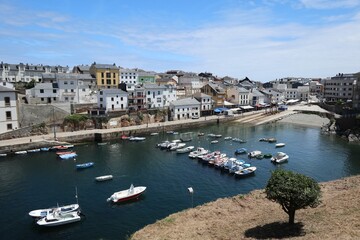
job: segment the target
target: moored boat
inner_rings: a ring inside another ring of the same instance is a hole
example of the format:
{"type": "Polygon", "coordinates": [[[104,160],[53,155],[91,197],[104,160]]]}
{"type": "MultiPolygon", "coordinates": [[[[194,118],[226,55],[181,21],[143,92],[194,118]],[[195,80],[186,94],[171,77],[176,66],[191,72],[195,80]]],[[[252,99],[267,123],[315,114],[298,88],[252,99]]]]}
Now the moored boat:
{"type": "Polygon", "coordinates": [[[247,155],[251,158],[257,157],[257,156],[262,154],[262,152],[258,150],[256,150],[251,152],[247,155]]]}
{"type": "Polygon", "coordinates": [[[8,155],[5,153],[0,153],[0,157],[4,157],[8,155]]]}
{"type": "Polygon", "coordinates": [[[282,152],[277,152],[277,154],[271,158],[271,162],[276,163],[274,164],[278,164],[282,163],[287,162],[289,157],[286,153],[282,152]]]}
{"type": "Polygon", "coordinates": [[[70,153],[58,155],[60,158],[64,160],[65,159],[69,159],[77,157],[77,155],[74,151],[73,153],[70,153]]]}
{"type": "Polygon", "coordinates": [[[88,163],[78,164],[77,163],[76,168],[79,169],[83,169],[88,168],[94,166],[94,162],[86,162],[88,163]]]}
{"type": "Polygon", "coordinates": [[[80,215],[80,211],[75,212],[63,213],[60,212],[56,209],[53,213],[47,214],[47,215],[36,222],[39,226],[47,226],[45,227],[57,226],[71,223],[80,221],[81,219],[80,215]]]}
{"type": "Polygon", "coordinates": [[[247,153],[247,149],[245,148],[238,148],[240,149],[236,149],[235,152],[236,155],[240,154],[244,154],[247,153]]]}
{"type": "Polygon", "coordinates": [[[194,146],[187,146],[189,147],[181,148],[176,150],[177,153],[186,153],[191,152],[194,148],[194,146]]]}
{"type": "Polygon", "coordinates": [[[142,141],[146,139],[145,137],[130,137],[129,140],[132,141],[142,141]]]}
{"type": "Polygon", "coordinates": [[[139,197],[145,192],[146,188],[145,186],[141,186],[135,187],[134,186],[132,183],[129,189],[128,189],[113,193],[107,200],[109,202],[114,202],[114,203],[127,201],[133,199],[135,199],[139,197]]]}
{"type": "Polygon", "coordinates": [[[271,158],[272,156],[272,154],[268,153],[266,154],[264,154],[264,158],[271,158]]]}
{"type": "Polygon", "coordinates": [[[27,154],[27,151],[23,150],[25,151],[16,151],[15,154],[18,155],[27,154]]]}
{"type": "Polygon", "coordinates": [[[41,151],[38,147],[38,149],[32,149],[26,151],[29,153],[40,152],[41,151]]]}
{"type": "Polygon", "coordinates": [[[149,135],[151,136],[155,136],[160,134],[158,132],[154,132],[149,135]]]}
{"type": "Polygon", "coordinates": [[[104,181],[110,180],[113,179],[113,175],[102,175],[104,176],[99,176],[94,179],[99,182],[104,181]]]}
{"type": "Polygon", "coordinates": [[[210,142],[211,144],[215,144],[219,142],[218,140],[214,140],[210,142]]]}
{"type": "Polygon", "coordinates": [[[43,147],[39,149],[42,151],[49,151],[51,149],[48,147],[43,147]]]}
{"type": "Polygon", "coordinates": [[[63,214],[65,214],[71,212],[78,211],[80,207],[79,208],[79,204],[69,204],[71,205],[67,205],[59,207],[52,207],[50,208],[33,210],[29,212],[29,216],[33,217],[34,218],[40,218],[45,217],[49,214],[53,213],[56,210],[63,214]]]}
{"type": "Polygon", "coordinates": [[[192,158],[197,158],[198,156],[207,154],[209,151],[201,147],[198,147],[196,150],[189,153],[189,157],[192,158]]]}
{"type": "Polygon", "coordinates": [[[285,145],[285,143],[278,143],[276,144],[275,145],[276,148],[284,147],[285,145]]]}
{"type": "Polygon", "coordinates": [[[235,172],[235,176],[240,177],[248,176],[255,173],[255,172],[257,168],[253,166],[251,167],[245,168],[235,172]]]}

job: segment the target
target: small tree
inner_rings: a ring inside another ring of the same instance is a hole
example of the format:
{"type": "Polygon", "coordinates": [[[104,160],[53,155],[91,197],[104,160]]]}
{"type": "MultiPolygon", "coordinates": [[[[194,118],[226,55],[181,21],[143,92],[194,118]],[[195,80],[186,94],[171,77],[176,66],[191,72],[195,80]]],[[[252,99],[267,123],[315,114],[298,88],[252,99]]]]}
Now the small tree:
{"type": "Polygon", "coordinates": [[[299,209],[304,209],[308,207],[316,207],[320,204],[320,200],[321,194],[320,187],[316,181],[304,175],[296,173],[291,171],[287,171],[282,169],[278,169],[274,171],[273,170],[272,175],[267,184],[265,191],[267,198],[280,204],[282,208],[289,216],[289,223],[294,224],[295,215],[295,211],[299,209]]]}

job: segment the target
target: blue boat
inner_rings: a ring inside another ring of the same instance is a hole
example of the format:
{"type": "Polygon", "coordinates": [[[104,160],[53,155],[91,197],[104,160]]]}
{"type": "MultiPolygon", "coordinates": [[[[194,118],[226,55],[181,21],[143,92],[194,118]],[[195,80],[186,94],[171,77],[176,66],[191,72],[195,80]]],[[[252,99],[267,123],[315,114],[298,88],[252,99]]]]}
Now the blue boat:
{"type": "Polygon", "coordinates": [[[74,158],[78,155],[75,153],[70,153],[68,154],[63,154],[58,156],[62,159],[69,159],[74,158]]]}
{"type": "Polygon", "coordinates": [[[248,151],[247,150],[246,148],[240,148],[235,150],[235,154],[244,154],[248,151]]]}
{"type": "Polygon", "coordinates": [[[86,162],[88,163],[78,164],[76,166],[77,169],[82,169],[92,167],[94,164],[94,162],[86,162]]]}
{"type": "Polygon", "coordinates": [[[49,151],[51,149],[48,147],[44,147],[39,149],[42,151],[49,151]]]}

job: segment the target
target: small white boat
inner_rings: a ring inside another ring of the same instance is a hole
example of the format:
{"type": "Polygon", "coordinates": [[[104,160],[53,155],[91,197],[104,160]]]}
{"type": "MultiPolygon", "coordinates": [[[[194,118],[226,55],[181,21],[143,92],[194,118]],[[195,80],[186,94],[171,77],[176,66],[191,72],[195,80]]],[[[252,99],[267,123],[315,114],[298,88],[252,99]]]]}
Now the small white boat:
{"type": "Polygon", "coordinates": [[[8,155],[5,153],[0,153],[0,157],[4,157],[8,155]]]}
{"type": "Polygon", "coordinates": [[[174,146],[170,147],[169,151],[170,149],[170,151],[174,151],[178,149],[184,148],[186,144],[187,143],[178,143],[174,146]]]}
{"type": "Polygon", "coordinates": [[[99,176],[94,179],[99,182],[104,181],[110,180],[113,179],[113,175],[106,175],[102,176],[99,176]]]}
{"type": "Polygon", "coordinates": [[[251,152],[247,155],[251,158],[254,158],[262,154],[262,152],[257,150],[251,152]]]}
{"type": "Polygon", "coordinates": [[[25,151],[16,151],[15,154],[18,155],[27,154],[27,151],[23,150],[25,151]]]}
{"type": "Polygon", "coordinates": [[[132,183],[129,189],[128,189],[113,193],[107,200],[109,202],[114,202],[114,203],[127,201],[129,200],[138,198],[141,194],[143,194],[146,189],[146,187],[142,186],[134,187],[132,183]]]}
{"type": "Polygon", "coordinates": [[[145,137],[130,137],[129,140],[132,141],[142,141],[146,139],[145,137]]]}
{"type": "Polygon", "coordinates": [[[192,158],[197,158],[198,156],[207,154],[209,151],[201,147],[198,147],[196,150],[189,153],[189,157],[192,158]]]}
{"type": "Polygon", "coordinates": [[[157,132],[153,132],[155,133],[151,133],[150,136],[155,136],[160,134],[157,132]]]}
{"type": "Polygon", "coordinates": [[[218,140],[214,140],[210,142],[211,144],[215,144],[219,142],[218,140]]]}
{"type": "Polygon", "coordinates": [[[42,151],[49,151],[50,149],[50,147],[43,147],[39,149],[42,151]]]}
{"type": "Polygon", "coordinates": [[[188,146],[188,147],[177,149],[176,152],[180,154],[181,153],[186,153],[191,152],[194,148],[194,146],[188,146]]]}
{"type": "Polygon", "coordinates": [[[277,152],[277,154],[271,158],[271,162],[279,164],[282,163],[287,162],[289,157],[286,153],[282,152],[277,152]]]}
{"type": "Polygon", "coordinates": [[[276,149],[277,148],[286,146],[285,145],[285,143],[279,143],[275,144],[276,149]]]}
{"type": "Polygon", "coordinates": [[[228,136],[229,137],[225,137],[224,140],[232,140],[232,137],[228,136]]]}
{"type": "Polygon", "coordinates": [[[59,207],[55,207],[44,209],[40,209],[34,210],[29,212],[29,215],[34,218],[42,218],[48,215],[49,214],[51,214],[56,210],[61,213],[64,214],[76,211],[78,211],[80,207],[79,208],[79,204],[70,204],[72,205],[67,205],[59,207]]]}
{"type": "Polygon", "coordinates": [[[38,149],[31,149],[26,151],[29,153],[39,152],[42,150],[38,149]]]}
{"type": "Polygon", "coordinates": [[[253,166],[254,167],[251,167],[245,168],[235,172],[235,176],[242,177],[247,176],[253,174],[255,173],[253,172],[255,172],[257,168],[253,166]]]}
{"type": "Polygon", "coordinates": [[[99,146],[107,145],[109,143],[107,142],[100,142],[96,144],[99,146]]]}
{"type": "Polygon", "coordinates": [[[57,208],[54,212],[47,215],[36,222],[39,226],[46,226],[48,227],[53,226],[57,226],[71,223],[80,221],[81,219],[80,215],[80,211],[67,213],[61,213],[57,208]]]}

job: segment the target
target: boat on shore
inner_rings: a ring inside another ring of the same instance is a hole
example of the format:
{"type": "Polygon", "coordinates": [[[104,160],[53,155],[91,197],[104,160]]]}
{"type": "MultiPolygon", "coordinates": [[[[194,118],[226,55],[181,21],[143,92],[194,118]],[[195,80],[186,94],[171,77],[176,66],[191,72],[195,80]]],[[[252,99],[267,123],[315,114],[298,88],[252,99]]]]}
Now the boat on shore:
{"type": "Polygon", "coordinates": [[[114,179],[113,178],[113,175],[102,175],[104,176],[99,176],[94,179],[99,182],[110,180],[114,179]]]}
{"type": "Polygon", "coordinates": [[[64,214],[76,211],[78,211],[80,208],[79,204],[69,204],[71,205],[67,205],[59,207],[59,206],[50,208],[33,210],[29,212],[29,216],[33,217],[34,218],[41,218],[45,217],[49,214],[51,214],[57,209],[60,213],[64,214]]]}
{"type": "Polygon", "coordinates": [[[78,164],[77,163],[76,168],[79,169],[84,169],[94,166],[94,162],[86,162],[88,163],[78,164]]]}
{"type": "Polygon", "coordinates": [[[141,186],[135,187],[134,186],[132,183],[129,189],[128,189],[113,193],[107,200],[107,202],[114,202],[112,203],[124,202],[130,200],[135,199],[139,197],[145,192],[146,188],[145,186],[141,186]]]}

